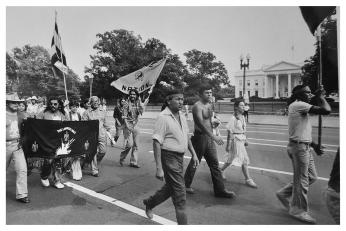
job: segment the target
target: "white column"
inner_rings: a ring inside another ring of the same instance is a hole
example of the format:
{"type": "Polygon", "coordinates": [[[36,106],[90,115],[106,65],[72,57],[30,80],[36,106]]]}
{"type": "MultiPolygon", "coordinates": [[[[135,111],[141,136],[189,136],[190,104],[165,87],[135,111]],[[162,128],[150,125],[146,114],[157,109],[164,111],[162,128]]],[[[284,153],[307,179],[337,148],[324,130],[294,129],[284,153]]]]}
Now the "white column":
{"type": "Polygon", "coordinates": [[[291,95],[291,91],[292,87],[291,82],[291,73],[289,73],[288,76],[288,97],[292,96],[291,95]]]}
{"type": "Polygon", "coordinates": [[[278,74],[274,75],[276,76],[276,89],[275,98],[279,98],[279,75],[278,74]]]}
{"type": "Polygon", "coordinates": [[[268,78],[266,74],[264,77],[264,96],[262,97],[267,98],[268,97],[267,94],[268,83],[267,78],[268,78]]]}

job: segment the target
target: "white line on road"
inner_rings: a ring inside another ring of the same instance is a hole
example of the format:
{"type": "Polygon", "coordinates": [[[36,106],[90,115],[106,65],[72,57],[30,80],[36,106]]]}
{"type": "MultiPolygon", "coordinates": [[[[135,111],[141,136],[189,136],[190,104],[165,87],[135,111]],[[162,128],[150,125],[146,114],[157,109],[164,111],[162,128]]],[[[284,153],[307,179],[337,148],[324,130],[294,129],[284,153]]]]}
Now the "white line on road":
{"type": "MultiPolygon", "coordinates": [[[[271,144],[265,143],[261,143],[249,142],[249,144],[251,144],[263,146],[282,147],[285,148],[288,146],[286,145],[271,144]]],[[[152,134],[153,130],[149,129],[141,129],[142,131],[140,132],[147,134],[152,134]],[[152,132],[147,132],[142,130],[149,130],[152,132]]],[[[336,153],[337,150],[326,149],[323,151],[328,152],[336,153]]],[[[260,139],[259,140],[268,141],[272,141],[276,142],[273,140],[260,139]]],[[[329,146],[333,146],[335,145],[330,145],[324,144],[323,145],[329,146]]],[[[226,138],[226,136],[222,136],[220,137],[226,138]]],[[[227,142],[227,140],[224,140],[224,142],[227,142]]],[[[255,139],[253,138],[247,138],[250,139],[255,139]]],[[[189,133],[190,135],[193,133],[189,133]]],[[[288,142],[286,141],[285,141],[286,143],[288,142]]],[[[336,144],[335,147],[337,147],[336,144]]]]}
{"type": "MultiPolygon", "coordinates": [[[[277,173],[287,175],[293,175],[293,173],[284,171],[270,169],[257,167],[252,166],[248,166],[249,170],[250,169],[266,172],[277,173]]],[[[319,177],[316,179],[324,181],[329,181],[329,179],[327,178],[319,177]]],[[[184,156],[185,159],[191,159],[191,157],[189,156],[184,156]]],[[[224,164],[224,162],[220,161],[219,164],[224,164]]],[[[205,162],[205,159],[200,160],[204,162],[205,162]]],[[[151,153],[153,153],[153,151],[148,151],[151,153]]],[[[240,166],[235,166],[238,167],[240,166]]]]}
{"type": "MultiPolygon", "coordinates": [[[[136,207],[121,201],[105,195],[94,191],[71,182],[64,182],[65,185],[83,193],[87,194],[90,196],[95,197],[99,199],[107,202],[117,206],[130,212],[134,213],[147,219],[148,219],[145,213],[145,211],[136,207]]],[[[156,222],[163,225],[177,225],[177,223],[157,215],[154,215],[152,221],[156,222]]]]}

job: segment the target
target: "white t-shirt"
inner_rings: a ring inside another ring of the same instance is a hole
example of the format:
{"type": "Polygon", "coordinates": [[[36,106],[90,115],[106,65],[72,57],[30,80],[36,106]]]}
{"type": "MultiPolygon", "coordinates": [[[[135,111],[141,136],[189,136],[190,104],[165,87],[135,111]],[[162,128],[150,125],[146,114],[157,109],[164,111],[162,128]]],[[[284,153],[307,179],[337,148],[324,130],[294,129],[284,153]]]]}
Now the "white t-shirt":
{"type": "Polygon", "coordinates": [[[289,135],[289,139],[302,142],[312,142],[312,128],[309,116],[309,111],[312,106],[311,104],[301,101],[296,101],[289,105],[288,110],[288,121],[289,135]]]}

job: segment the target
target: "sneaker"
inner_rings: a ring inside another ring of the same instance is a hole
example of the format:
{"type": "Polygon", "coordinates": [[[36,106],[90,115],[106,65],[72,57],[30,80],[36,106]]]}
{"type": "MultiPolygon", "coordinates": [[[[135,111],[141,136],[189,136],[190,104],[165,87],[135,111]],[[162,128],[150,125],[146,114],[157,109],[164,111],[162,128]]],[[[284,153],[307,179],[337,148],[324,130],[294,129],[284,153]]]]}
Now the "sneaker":
{"type": "Polygon", "coordinates": [[[289,210],[290,206],[289,208],[289,199],[283,196],[278,192],[276,192],[276,196],[281,203],[283,205],[285,209],[289,210]]]}
{"type": "Polygon", "coordinates": [[[92,176],[95,177],[99,177],[99,173],[98,172],[96,173],[92,173],[92,176]]]}
{"type": "Polygon", "coordinates": [[[143,200],[143,204],[145,205],[145,211],[146,215],[149,219],[153,219],[153,213],[152,209],[149,208],[147,204],[147,200],[143,200]]]}
{"type": "Polygon", "coordinates": [[[59,189],[63,189],[65,186],[59,181],[57,181],[54,185],[55,188],[59,189]]]}
{"type": "Polygon", "coordinates": [[[45,179],[41,179],[41,182],[42,186],[47,187],[51,186],[50,185],[50,183],[48,179],[43,180],[45,179]]]}
{"type": "Polygon", "coordinates": [[[258,187],[254,181],[252,180],[254,179],[249,179],[247,180],[246,181],[246,185],[253,188],[258,188],[258,187]]]}
{"type": "Polygon", "coordinates": [[[193,188],[189,187],[186,187],[186,193],[190,194],[194,194],[195,193],[193,188]]]}
{"type": "Polygon", "coordinates": [[[24,198],[15,199],[19,202],[24,203],[30,203],[30,201],[28,197],[24,197],[24,198]]]}
{"type": "Polygon", "coordinates": [[[316,219],[312,217],[311,216],[308,212],[303,212],[296,214],[292,214],[290,211],[289,214],[290,215],[295,218],[303,222],[304,222],[312,224],[316,224],[316,219]]]}

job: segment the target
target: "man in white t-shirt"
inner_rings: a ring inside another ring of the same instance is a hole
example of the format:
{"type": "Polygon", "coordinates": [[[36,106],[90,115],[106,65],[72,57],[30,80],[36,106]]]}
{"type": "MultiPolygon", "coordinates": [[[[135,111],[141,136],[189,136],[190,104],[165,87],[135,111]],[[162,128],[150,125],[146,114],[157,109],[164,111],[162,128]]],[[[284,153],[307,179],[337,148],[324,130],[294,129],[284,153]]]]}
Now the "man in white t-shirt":
{"type": "Polygon", "coordinates": [[[313,96],[309,87],[308,86],[298,85],[293,89],[290,103],[288,109],[289,142],[287,148],[288,154],[292,161],[293,167],[293,182],[288,184],[277,192],[276,195],[279,200],[288,211],[291,216],[301,221],[309,223],[316,223],[316,220],[309,214],[307,193],[309,189],[309,185],[316,181],[317,177],[317,174],[311,149],[312,147],[317,155],[322,155],[324,151],[322,147],[312,141],[312,128],[309,116],[310,113],[314,114],[325,115],[329,114],[331,110],[330,106],[325,99],[325,91],[321,87],[316,93],[316,97],[320,102],[320,106],[314,106],[309,103],[313,96]]]}

